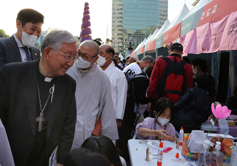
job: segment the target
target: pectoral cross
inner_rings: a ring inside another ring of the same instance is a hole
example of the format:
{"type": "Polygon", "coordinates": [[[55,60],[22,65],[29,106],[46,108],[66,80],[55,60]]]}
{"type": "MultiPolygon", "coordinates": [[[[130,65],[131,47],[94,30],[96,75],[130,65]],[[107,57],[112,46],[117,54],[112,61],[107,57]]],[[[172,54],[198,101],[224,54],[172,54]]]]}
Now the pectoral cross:
{"type": "Polygon", "coordinates": [[[43,116],[43,112],[41,112],[39,117],[36,118],[36,121],[39,122],[38,128],[38,132],[41,132],[42,130],[42,125],[45,120],[43,116]]]}

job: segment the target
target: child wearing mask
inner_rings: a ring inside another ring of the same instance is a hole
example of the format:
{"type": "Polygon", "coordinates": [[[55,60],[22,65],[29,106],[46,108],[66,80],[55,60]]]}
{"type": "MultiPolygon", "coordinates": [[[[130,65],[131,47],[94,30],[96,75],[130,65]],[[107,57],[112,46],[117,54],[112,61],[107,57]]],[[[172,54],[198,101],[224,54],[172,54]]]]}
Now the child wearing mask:
{"type": "Polygon", "coordinates": [[[145,118],[143,122],[136,125],[136,133],[138,138],[140,139],[144,139],[159,140],[159,139],[172,141],[173,143],[175,140],[175,130],[174,126],[170,123],[168,122],[170,121],[172,116],[174,113],[174,106],[172,102],[169,99],[165,98],[161,98],[155,103],[154,110],[156,111],[153,111],[155,118],[151,118],[149,117],[145,118]]]}

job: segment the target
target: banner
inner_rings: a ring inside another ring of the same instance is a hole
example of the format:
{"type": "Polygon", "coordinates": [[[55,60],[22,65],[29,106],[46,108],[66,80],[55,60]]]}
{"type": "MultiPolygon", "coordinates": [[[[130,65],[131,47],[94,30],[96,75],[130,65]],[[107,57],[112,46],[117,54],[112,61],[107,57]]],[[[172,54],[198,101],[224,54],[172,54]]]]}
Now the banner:
{"type": "Polygon", "coordinates": [[[181,22],[177,24],[170,29],[164,33],[163,38],[163,44],[168,44],[176,39],[180,37],[181,29],[181,22]]]}
{"type": "Polygon", "coordinates": [[[155,50],[156,46],[156,39],[152,40],[151,42],[149,42],[145,51],[155,50]]]}
{"type": "Polygon", "coordinates": [[[205,6],[202,13],[198,26],[200,26],[206,23],[209,23],[216,22],[220,20],[224,17],[231,13],[232,12],[237,11],[237,1],[235,0],[213,0],[205,6]]]}
{"type": "Polygon", "coordinates": [[[140,48],[139,53],[140,54],[144,53],[144,48],[145,46],[144,45],[140,48]]]}
{"type": "Polygon", "coordinates": [[[156,40],[156,47],[157,49],[163,46],[163,35],[159,36],[156,40]]]}
{"type": "Polygon", "coordinates": [[[183,20],[182,19],[181,26],[181,36],[182,38],[185,34],[194,29],[197,27],[203,11],[204,7],[201,8],[191,15],[183,20]]]}

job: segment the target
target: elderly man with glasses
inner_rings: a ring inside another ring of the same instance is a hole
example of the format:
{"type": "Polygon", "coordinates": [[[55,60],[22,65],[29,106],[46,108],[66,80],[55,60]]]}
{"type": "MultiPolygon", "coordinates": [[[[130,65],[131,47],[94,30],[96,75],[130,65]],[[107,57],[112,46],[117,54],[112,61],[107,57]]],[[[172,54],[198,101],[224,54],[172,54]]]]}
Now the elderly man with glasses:
{"type": "Polygon", "coordinates": [[[0,117],[6,130],[13,156],[14,160],[16,166],[44,166],[48,165],[49,157],[57,146],[57,160],[58,166],[63,165],[67,154],[70,151],[75,131],[76,113],[76,106],[75,95],[76,83],[71,77],[64,73],[73,65],[74,61],[77,57],[77,39],[72,36],[69,32],[61,30],[53,30],[46,35],[43,40],[41,46],[42,56],[40,60],[28,62],[6,64],[2,69],[0,73],[0,117]]]}
{"type": "Polygon", "coordinates": [[[70,76],[76,80],[76,91],[77,117],[75,133],[72,149],[77,148],[81,146],[84,140],[93,135],[104,135],[108,137],[112,140],[118,140],[118,134],[116,121],[115,114],[111,92],[111,87],[109,79],[105,73],[97,66],[96,62],[98,58],[99,50],[98,44],[93,41],[88,40],[81,43],[78,49],[78,54],[79,56],[72,67],[67,72],[70,76]]]}

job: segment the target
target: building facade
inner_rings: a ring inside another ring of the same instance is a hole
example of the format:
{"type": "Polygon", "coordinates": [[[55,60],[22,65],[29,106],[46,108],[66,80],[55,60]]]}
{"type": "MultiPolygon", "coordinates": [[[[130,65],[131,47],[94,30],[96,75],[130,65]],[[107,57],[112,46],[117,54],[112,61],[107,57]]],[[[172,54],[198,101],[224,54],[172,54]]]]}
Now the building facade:
{"type": "Polygon", "coordinates": [[[156,28],[160,28],[167,19],[168,7],[168,0],[113,0],[112,7],[112,35],[113,47],[117,53],[127,53],[132,50],[136,48],[141,42],[156,30],[156,28]]]}

